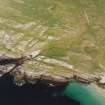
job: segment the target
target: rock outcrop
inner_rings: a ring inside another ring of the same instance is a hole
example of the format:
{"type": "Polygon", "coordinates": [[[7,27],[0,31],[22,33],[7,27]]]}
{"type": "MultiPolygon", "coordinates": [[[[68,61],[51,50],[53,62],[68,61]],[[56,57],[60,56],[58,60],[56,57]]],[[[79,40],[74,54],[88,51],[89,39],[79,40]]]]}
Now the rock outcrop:
{"type": "MultiPolygon", "coordinates": [[[[73,73],[68,76],[63,76],[63,75],[59,73],[59,75],[55,75],[52,73],[53,74],[44,71],[40,72],[41,71],[36,72],[28,71],[24,71],[26,70],[21,68],[25,62],[27,62],[38,57],[38,55],[39,55],[41,54],[37,54],[36,57],[32,55],[28,56],[23,56],[18,58],[14,58],[3,55],[1,55],[0,60],[0,74],[1,76],[9,74],[9,75],[13,75],[14,77],[15,83],[20,86],[27,83],[37,84],[39,83],[43,83],[47,84],[51,86],[59,86],[66,85],[72,80],[74,80],[81,83],[86,84],[95,83],[102,87],[104,87],[105,83],[103,79],[105,78],[101,76],[89,75],[85,73],[84,74],[79,72],[79,71],[74,70],[73,73]]],[[[50,61],[51,65],[53,63],[55,63],[50,61]]],[[[62,64],[61,62],[60,64],[62,64]]],[[[56,62],[57,64],[57,61],[56,62]]],[[[64,64],[63,65],[64,67],[64,64]]]]}

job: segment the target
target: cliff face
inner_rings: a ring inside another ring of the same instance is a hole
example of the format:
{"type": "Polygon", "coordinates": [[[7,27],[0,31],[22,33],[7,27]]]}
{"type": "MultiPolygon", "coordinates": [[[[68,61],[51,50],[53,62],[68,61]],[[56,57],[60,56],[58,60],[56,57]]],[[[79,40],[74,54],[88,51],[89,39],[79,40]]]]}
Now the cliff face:
{"type": "MultiPolygon", "coordinates": [[[[49,75],[52,79],[52,75],[56,80],[60,80],[65,81],[65,79],[72,78],[75,73],[84,74],[84,72],[87,78],[91,75],[92,78],[98,74],[104,72],[104,66],[105,58],[104,60],[105,52],[105,37],[104,32],[105,24],[103,23],[105,18],[105,1],[103,0],[96,1],[92,0],[60,0],[62,1],[56,0],[17,0],[19,1],[13,0],[4,0],[0,2],[0,55],[4,54],[8,57],[17,58],[21,57],[21,55],[26,56],[32,55],[32,59],[25,62],[14,70],[19,72],[14,72],[11,74],[15,75],[15,81],[20,80],[24,83],[23,79],[24,75],[22,74],[28,75],[34,78],[37,74],[43,75],[49,75]]],[[[7,71],[15,65],[10,64],[12,65],[7,67],[7,71]]],[[[5,70],[2,72],[1,70],[1,76],[5,70]]],[[[32,82],[34,81],[29,80],[32,82]]],[[[1,68],[2,71],[2,65],[1,68]]]]}

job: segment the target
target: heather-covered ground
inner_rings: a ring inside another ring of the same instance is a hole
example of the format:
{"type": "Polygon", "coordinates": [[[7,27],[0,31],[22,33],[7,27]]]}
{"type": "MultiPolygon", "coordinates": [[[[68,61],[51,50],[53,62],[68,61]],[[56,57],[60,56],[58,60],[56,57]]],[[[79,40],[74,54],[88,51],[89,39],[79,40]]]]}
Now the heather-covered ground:
{"type": "Polygon", "coordinates": [[[94,73],[99,72],[97,73],[104,71],[105,65],[105,46],[105,26],[104,22],[105,16],[105,1],[103,0],[4,0],[0,0],[0,52],[3,53],[11,55],[17,57],[17,56],[21,56],[21,54],[28,54],[28,55],[35,52],[40,51],[41,61],[36,61],[34,60],[26,63],[23,68],[27,71],[35,72],[42,71],[49,72],[55,75],[55,74],[59,75],[67,75],[69,76],[72,72],[72,70],[77,70],[82,72],[94,74],[94,73]],[[43,62],[43,58],[48,60],[43,62]]]}

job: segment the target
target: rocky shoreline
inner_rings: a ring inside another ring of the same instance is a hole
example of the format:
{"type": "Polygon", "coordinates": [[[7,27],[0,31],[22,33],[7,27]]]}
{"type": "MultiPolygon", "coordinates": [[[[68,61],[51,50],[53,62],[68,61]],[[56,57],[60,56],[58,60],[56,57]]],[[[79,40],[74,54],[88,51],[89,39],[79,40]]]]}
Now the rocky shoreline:
{"type": "Polygon", "coordinates": [[[1,76],[6,75],[12,75],[14,76],[14,80],[16,84],[20,86],[27,83],[37,84],[38,83],[44,83],[49,85],[50,86],[62,86],[66,85],[72,80],[74,80],[80,83],[87,84],[89,84],[94,83],[103,88],[105,88],[105,80],[104,76],[100,76],[90,75],[84,73],[76,72],[75,71],[68,77],[69,76],[55,75],[50,74],[52,73],[47,73],[43,71],[44,72],[38,72],[34,73],[32,72],[28,72],[23,69],[20,69],[20,68],[25,61],[30,60],[32,59],[32,55],[30,56],[26,56],[18,58],[13,58],[6,56],[1,56],[0,59],[0,74],[1,76]]]}

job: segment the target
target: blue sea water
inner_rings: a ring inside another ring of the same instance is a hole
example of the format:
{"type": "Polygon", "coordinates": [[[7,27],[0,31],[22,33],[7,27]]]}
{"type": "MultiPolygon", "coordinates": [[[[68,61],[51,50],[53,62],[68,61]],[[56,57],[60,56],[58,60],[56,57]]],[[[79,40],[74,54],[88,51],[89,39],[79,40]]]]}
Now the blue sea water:
{"type": "Polygon", "coordinates": [[[62,96],[61,93],[64,91],[65,87],[49,87],[48,85],[44,84],[40,84],[34,85],[30,84],[26,84],[21,87],[16,86],[13,82],[13,77],[8,75],[4,75],[4,76],[0,78],[0,105],[80,105],[75,100],[71,99],[70,98],[66,96],[62,96]],[[58,96],[56,95],[59,94],[58,96]]]}
{"type": "Polygon", "coordinates": [[[69,84],[66,88],[64,92],[64,95],[68,96],[68,97],[78,101],[80,102],[80,105],[105,105],[105,96],[104,98],[105,93],[101,94],[94,86],[88,85],[84,85],[79,83],[73,82],[69,84]]]}
{"type": "Polygon", "coordinates": [[[5,77],[0,78],[0,105],[105,105],[105,99],[104,92],[105,90],[103,90],[100,93],[101,89],[99,89],[93,85],[85,85],[78,83],[74,82],[70,82],[65,89],[65,87],[49,87],[45,85],[34,85],[28,84],[21,87],[17,87],[14,83],[13,85],[12,77],[8,76],[3,76],[5,77]],[[62,94],[63,91],[63,96],[62,94]],[[102,93],[103,92],[103,95],[102,93]]]}

